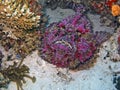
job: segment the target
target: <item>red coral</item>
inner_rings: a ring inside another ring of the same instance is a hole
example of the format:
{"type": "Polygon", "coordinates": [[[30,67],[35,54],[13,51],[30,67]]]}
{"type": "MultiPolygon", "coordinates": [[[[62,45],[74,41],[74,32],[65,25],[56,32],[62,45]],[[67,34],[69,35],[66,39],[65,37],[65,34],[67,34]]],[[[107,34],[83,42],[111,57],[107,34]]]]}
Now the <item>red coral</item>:
{"type": "Polygon", "coordinates": [[[105,3],[110,9],[112,7],[113,3],[117,2],[119,0],[109,0],[105,3]]]}

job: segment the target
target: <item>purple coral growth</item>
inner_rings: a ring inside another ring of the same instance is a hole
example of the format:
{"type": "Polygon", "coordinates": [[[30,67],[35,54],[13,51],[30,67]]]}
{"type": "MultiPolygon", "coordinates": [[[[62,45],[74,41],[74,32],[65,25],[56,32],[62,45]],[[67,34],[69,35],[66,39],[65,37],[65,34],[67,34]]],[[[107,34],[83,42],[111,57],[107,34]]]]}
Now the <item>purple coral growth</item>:
{"type": "Polygon", "coordinates": [[[84,33],[89,32],[89,30],[91,30],[91,26],[92,27],[88,19],[87,20],[87,16],[86,18],[83,14],[75,14],[77,15],[70,16],[64,19],[60,22],[57,24],[56,25],[60,28],[64,28],[65,27],[67,31],[72,31],[70,32],[77,31],[81,33],[84,33]],[[73,31],[73,29],[74,29],[74,30],[73,31]]]}
{"type": "Polygon", "coordinates": [[[81,64],[82,64],[89,60],[93,57],[98,46],[103,42],[108,39],[108,33],[104,32],[100,32],[92,33],[92,27],[89,21],[85,15],[80,13],[76,13],[75,15],[71,16],[68,17],[64,19],[60,22],[56,23],[52,23],[46,30],[43,36],[42,42],[39,52],[40,50],[40,56],[45,60],[57,66],[58,67],[63,67],[63,68],[67,67],[72,69],[75,68],[81,64]]]}
{"type": "Polygon", "coordinates": [[[83,63],[88,60],[92,57],[96,49],[95,43],[91,42],[93,41],[89,41],[86,39],[81,37],[80,39],[76,44],[77,50],[76,48],[75,57],[77,59],[82,63],[83,63]]]}
{"type": "Polygon", "coordinates": [[[42,58],[59,67],[69,67],[70,63],[75,60],[77,60],[80,62],[78,63],[83,63],[91,57],[92,57],[94,52],[96,49],[95,43],[91,42],[93,41],[88,41],[87,39],[82,37],[77,34],[79,33],[72,33],[74,34],[70,33],[64,32],[61,30],[55,30],[51,31],[47,31],[46,34],[45,34],[42,42],[41,55],[42,58]],[[68,35],[71,34],[73,35],[68,35]]]}

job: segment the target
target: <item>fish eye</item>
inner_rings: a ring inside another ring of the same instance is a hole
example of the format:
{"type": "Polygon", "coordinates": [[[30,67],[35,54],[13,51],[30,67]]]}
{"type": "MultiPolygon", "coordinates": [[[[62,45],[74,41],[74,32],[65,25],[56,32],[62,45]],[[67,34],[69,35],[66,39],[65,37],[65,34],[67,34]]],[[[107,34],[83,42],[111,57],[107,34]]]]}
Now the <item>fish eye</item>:
{"type": "Polygon", "coordinates": [[[49,4],[50,2],[50,0],[48,0],[44,3],[49,4]]]}

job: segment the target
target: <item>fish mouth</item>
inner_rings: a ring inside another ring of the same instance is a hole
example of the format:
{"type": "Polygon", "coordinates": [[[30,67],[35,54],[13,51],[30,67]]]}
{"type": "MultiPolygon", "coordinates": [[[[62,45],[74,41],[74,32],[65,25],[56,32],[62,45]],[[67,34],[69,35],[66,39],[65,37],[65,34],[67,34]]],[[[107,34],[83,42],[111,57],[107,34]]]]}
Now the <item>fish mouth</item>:
{"type": "Polygon", "coordinates": [[[61,41],[56,41],[55,44],[62,44],[67,45],[71,50],[72,48],[71,44],[66,41],[62,39],[61,41]]]}

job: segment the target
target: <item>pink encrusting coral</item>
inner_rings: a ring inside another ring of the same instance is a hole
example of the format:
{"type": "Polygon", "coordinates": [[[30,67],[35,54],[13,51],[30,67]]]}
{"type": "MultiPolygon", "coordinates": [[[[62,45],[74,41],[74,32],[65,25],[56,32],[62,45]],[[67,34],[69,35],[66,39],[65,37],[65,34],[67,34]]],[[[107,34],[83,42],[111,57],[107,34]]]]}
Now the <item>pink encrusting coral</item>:
{"type": "Polygon", "coordinates": [[[68,33],[61,30],[53,30],[55,31],[46,32],[46,33],[43,40],[42,45],[41,52],[41,56],[42,58],[59,67],[69,67],[70,62],[74,62],[74,60],[76,60],[82,63],[83,63],[93,55],[92,53],[96,50],[95,44],[91,42],[87,41],[87,39],[83,38],[78,35],[77,34],[77,33],[70,35],[69,34],[71,33],[65,34],[68,33]],[[87,55],[86,56],[86,57],[83,56],[87,55]]]}
{"type": "Polygon", "coordinates": [[[92,27],[89,20],[87,18],[83,13],[80,13],[76,12],[76,14],[72,16],[70,16],[57,23],[52,23],[46,30],[43,36],[42,43],[39,50],[40,54],[41,57],[45,60],[57,66],[58,67],[74,69],[75,68],[89,60],[94,56],[95,52],[96,51],[98,46],[104,41],[108,39],[109,34],[105,32],[100,32],[92,33],[92,27]]]}
{"type": "Polygon", "coordinates": [[[81,14],[77,14],[73,16],[70,16],[62,21],[58,23],[58,27],[60,28],[64,27],[63,28],[65,27],[68,32],[73,32],[73,28],[74,30],[75,31],[79,31],[77,32],[84,33],[89,32],[90,29],[91,31],[91,27],[90,23],[86,17],[81,14]]]}

